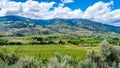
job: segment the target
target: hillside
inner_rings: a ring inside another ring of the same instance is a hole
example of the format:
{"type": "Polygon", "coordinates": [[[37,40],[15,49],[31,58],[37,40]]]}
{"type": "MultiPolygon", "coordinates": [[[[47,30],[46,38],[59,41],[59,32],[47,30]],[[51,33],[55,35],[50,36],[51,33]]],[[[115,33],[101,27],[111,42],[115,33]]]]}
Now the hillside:
{"type": "MultiPolygon", "coordinates": [[[[45,25],[45,26],[54,25],[50,27],[54,27],[56,24],[55,23],[58,23],[59,26],[62,26],[62,23],[64,25],[68,24],[69,26],[71,26],[71,29],[73,27],[74,28],[75,27],[75,28],[81,28],[81,29],[84,29],[88,31],[97,32],[97,33],[115,32],[115,33],[120,33],[120,27],[117,27],[117,26],[112,26],[112,25],[102,24],[103,23],[95,22],[95,21],[91,21],[86,19],[52,19],[52,20],[47,20],[47,22],[46,22],[48,25],[45,25]],[[48,24],[48,21],[50,22],[53,22],[53,23],[48,24]],[[65,23],[67,23],[65,24],[65,23]],[[55,24],[55,25],[54,24],[55,24]],[[61,24],[61,25],[60,25],[61,24]]],[[[40,23],[40,24],[42,24],[40,23]]]]}
{"type": "Polygon", "coordinates": [[[54,33],[52,31],[46,28],[45,28],[42,26],[35,23],[31,20],[27,18],[15,16],[8,16],[4,17],[0,17],[0,27],[1,33],[0,31],[0,36],[28,36],[41,34],[45,34],[54,33]]]}
{"type": "Polygon", "coordinates": [[[0,17],[0,27],[1,33],[0,31],[0,36],[29,36],[31,35],[46,34],[59,33],[69,35],[80,35],[78,36],[85,35],[93,35],[95,33],[109,33],[107,32],[111,33],[113,32],[116,33],[120,33],[120,27],[118,27],[110,25],[100,23],[92,21],[85,19],[59,19],[43,20],[38,20],[32,19],[16,16],[3,16],[5,17],[0,17]]]}

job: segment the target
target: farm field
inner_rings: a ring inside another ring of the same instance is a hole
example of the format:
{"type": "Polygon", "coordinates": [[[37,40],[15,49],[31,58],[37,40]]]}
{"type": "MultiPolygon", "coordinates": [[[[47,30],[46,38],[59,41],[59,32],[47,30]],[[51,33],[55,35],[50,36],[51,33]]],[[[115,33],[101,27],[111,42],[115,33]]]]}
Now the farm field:
{"type": "Polygon", "coordinates": [[[14,52],[17,51],[18,56],[21,57],[29,56],[33,56],[39,59],[42,58],[40,59],[45,59],[50,60],[50,58],[54,57],[55,53],[58,53],[63,56],[67,55],[72,56],[74,60],[79,61],[80,60],[84,60],[86,58],[86,54],[92,50],[93,49],[96,51],[94,52],[98,52],[99,51],[99,47],[98,46],[94,47],[83,47],[72,45],[13,45],[15,46],[12,45],[8,46],[1,46],[0,48],[0,52],[3,52],[4,47],[8,53],[14,52]]]}

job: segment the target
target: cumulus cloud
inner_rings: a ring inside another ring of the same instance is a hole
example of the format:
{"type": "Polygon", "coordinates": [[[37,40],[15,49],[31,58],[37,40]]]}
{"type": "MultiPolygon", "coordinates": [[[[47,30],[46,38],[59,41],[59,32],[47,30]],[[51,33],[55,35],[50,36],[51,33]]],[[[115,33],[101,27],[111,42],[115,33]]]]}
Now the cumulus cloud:
{"type": "Polygon", "coordinates": [[[17,15],[26,17],[31,18],[44,18],[45,16],[49,16],[46,14],[48,14],[50,9],[54,7],[52,6],[56,3],[55,2],[51,2],[47,3],[48,2],[42,2],[40,3],[36,1],[29,0],[24,3],[12,1],[4,0],[2,0],[0,3],[0,8],[1,8],[0,12],[0,16],[13,15],[17,15]]]}
{"type": "Polygon", "coordinates": [[[113,1],[109,2],[110,3],[105,3],[100,1],[100,2],[95,3],[93,6],[88,7],[84,13],[86,14],[84,14],[84,18],[85,18],[95,21],[101,22],[106,24],[117,25],[115,24],[120,23],[120,16],[119,12],[120,14],[120,9],[112,10],[113,5],[113,1]]]}
{"type": "Polygon", "coordinates": [[[50,9],[54,7],[52,6],[56,3],[54,2],[49,2],[51,3],[44,2],[38,3],[40,2],[30,0],[24,3],[22,3],[22,10],[23,12],[19,14],[19,15],[31,18],[38,18],[36,19],[40,18],[44,18],[43,19],[47,17],[45,16],[48,16],[50,9]]]}
{"type": "Polygon", "coordinates": [[[45,19],[60,18],[70,18],[68,19],[75,18],[83,18],[95,21],[100,22],[107,24],[116,25],[120,25],[120,9],[112,10],[113,5],[113,1],[107,3],[100,1],[91,6],[88,7],[85,11],[81,11],[81,9],[77,9],[73,10],[69,7],[65,7],[64,4],[65,3],[69,3],[73,1],[74,0],[62,0],[63,3],[60,4],[56,7],[53,5],[57,4],[53,1],[54,2],[39,2],[31,0],[29,0],[23,3],[22,2],[18,2],[5,0],[1,0],[0,5],[0,16],[12,15],[16,15],[30,18],[37,19],[45,19]]]}
{"type": "Polygon", "coordinates": [[[71,3],[75,1],[71,0],[61,0],[61,2],[66,3],[71,3]]]}
{"type": "Polygon", "coordinates": [[[84,18],[90,19],[95,21],[106,22],[107,18],[108,20],[109,18],[110,17],[112,17],[108,15],[112,15],[109,13],[113,11],[111,11],[111,6],[113,5],[113,1],[109,2],[110,3],[106,3],[99,1],[101,2],[98,2],[93,5],[88,7],[84,13],[85,13],[84,18]],[[105,16],[109,16],[107,17],[105,16]]]}
{"type": "Polygon", "coordinates": [[[61,3],[57,8],[56,6],[52,12],[53,16],[53,18],[76,18],[80,16],[81,15],[82,17],[81,13],[82,15],[82,11],[79,9],[73,10],[68,7],[64,7],[63,3],[62,5],[61,3]]]}

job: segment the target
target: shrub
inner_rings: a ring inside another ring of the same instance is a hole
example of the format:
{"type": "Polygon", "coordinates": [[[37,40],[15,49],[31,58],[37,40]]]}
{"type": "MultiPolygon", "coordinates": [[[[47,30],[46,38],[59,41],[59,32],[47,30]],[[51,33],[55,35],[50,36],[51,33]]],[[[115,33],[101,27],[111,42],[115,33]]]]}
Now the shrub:
{"type": "Polygon", "coordinates": [[[43,68],[44,66],[41,60],[37,60],[36,58],[27,56],[28,57],[24,57],[19,60],[17,64],[18,67],[20,63],[21,64],[23,64],[19,66],[22,68],[43,68]]]}
{"type": "Polygon", "coordinates": [[[8,41],[9,40],[0,40],[0,45],[6,45],[8,41]]]}
{"type": "Polygon", "coordinates": [[[79,61],[75,62],[75,61],[71,56],[65,55],[67,56],[62,56],[58,53],[56,53],[54,57],[49,61],[45,58],[46,59],[39,59],[39,60],[34,57],[29,57],[19,58],[17,57],[17,53],[15,52],[9,53],[8,54],[4,48],[4,53],[0,53],[0,67],[3,68],[1,67],[8,68],[120,68],[120,49],[115,47],[110,44],[105,40],[106,41],[103,41],[100,45],[100,52],[96,53],[95,53],[93,49],[87,56],[85,60],[81,61],[77,62],[79,61]]]}
{"type": "Polygon", "coordinates": [[[34,41],[29,43],[32,44],[57,44],[55,42],[51,40],[47,41],[48,40],[44,41],[46,40],[42,41],[34,41]]]}
{"type": "Polygon", "coordinates": [[[77,66],[77,68],[97,68],[97,64],[93,62],[92,61],[91,59],[87,59],[84,61],[80,61],[77,66]]]}
{"type": "Polygon", "coordinates": [[[65,44],[65,42],[61,40],[57,43],[60,44],[65,44]]]}
{"type": "Polygon", "coordinates": [[[22,45],[22,43],[20,42],[9,42],[6,44],[11,45],[22,45]]]}
{"type": "Polygon", "coordinates": [[[0,53],[0,58],[2,62],[3,60],[4,64],[11,65],[15,64],[18,60],[18,56],[17,56],[16,52],[7,53],[6,49],[4,47],[4,52],[2,53],[0,53]]]}
{"type": "Polygon", "coordinates": [[[70,56],[66,56],[62,57],[58,54],[57,53],[53,59],[52,57],[52,59],[48,64],[48,68],[75,68],[74,62],[72,57],[70,56]]]}
{"type": "Polygon", "coordinates": [[[80,44],[80,41],[79,40],[75,40],[73,41],[69,41],[67,42],[75,45],[76,45],[80,44]]]}
{"type": "MultiPolygon", "coordinates": [[[[114,67],[118,68],[120,61],[120,50],[114,47],[106,41],[103,41],[100,45],[100,52],[97,54],[93,53],[95,52],[93,50],[92,52],[88,54],[87,59],[89,59],[93,62],[90,63],[94,63],[97,64],[97,68],[108,68],[113,67],[114,68],[114,67]]],[[[84,60],[84,62],[85,62],[85,61],[84,60]]]]}

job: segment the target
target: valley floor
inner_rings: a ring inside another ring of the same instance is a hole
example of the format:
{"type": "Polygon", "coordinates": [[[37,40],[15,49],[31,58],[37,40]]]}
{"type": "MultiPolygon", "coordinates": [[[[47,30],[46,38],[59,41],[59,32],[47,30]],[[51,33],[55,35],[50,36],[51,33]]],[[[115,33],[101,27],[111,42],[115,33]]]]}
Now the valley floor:
{"type": "Polygon", "coordinates": [[[48,60],[53,57],[54,57],[54,56],[56,52],[62,55],[62,56],[67,55],[69,55],[73,57],[76,61],[80,60],[84,60],[86,58],[86,54],[92,50],[93,49],[96,51],[94,52],[98,52],[99,51],[99,47],[98,46],[92,47],[84,47],[72,45],[12,45],[8,46],[0,46],[0,52],[3,52],[4,49],[6,49],[6,51],[10,53],[11,52],[15,52],[16,50],[19,57],[30,56],[34,56],[38,58],[42,58],[43,60],[43,58],[48,60]]]}

